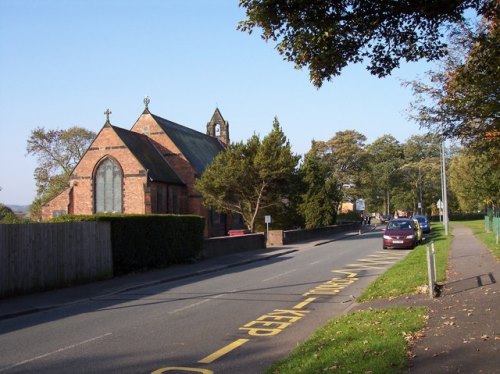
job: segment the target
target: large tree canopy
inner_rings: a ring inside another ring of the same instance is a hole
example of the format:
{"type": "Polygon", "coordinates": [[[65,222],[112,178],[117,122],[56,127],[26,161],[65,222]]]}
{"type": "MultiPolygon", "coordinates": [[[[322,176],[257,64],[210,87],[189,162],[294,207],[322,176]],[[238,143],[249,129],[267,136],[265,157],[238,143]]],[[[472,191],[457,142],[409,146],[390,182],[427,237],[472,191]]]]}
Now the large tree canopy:
{"type": "Polygon", "coordinates": [[[475,9],[479,14],[491,16],[497,0],[341,0],[240,0],[240,6],[246,8],[247,19],[240,22],[238,28],[243,31],[251,32],[258,28],[262,30],[262,39],[277,41],[277,51],[287,60],[294,63],[297,68],[307,67],[310,71],[310,78],[315,86],[320,87],[324,81],[339,75],[348,64],[369,61],[367,68],[372,74],[382,77],[390,74],[393,69],[399,66],[400,60],[415,61],[420,59],[435,60],[441,58],[446,52],[446,46],[443,40],[442,26],[459,23],[463,20],[465,9],[475,9]]]}
{"type": "Polygon", "coordinates": [[[329,141],[313,141],[310,150],[306,156],[301,170],[307,187],[303,197],[302,209],[306,224],[310,227],[334,223],[340,204],[344,201],[351,201],[356,198],[358,192],[356,187],[359,186],[361,173],[366,166],[366,152],[364,148],[365,136],[354,130],[338,131],[329,141]]]}
{"type": "Polygon", "coordinates": [[[415,81],[410,83],[415,95],[415,99],[411,106],[411,116],[422,126],[446,138],[454,138],[460,140],[462,144],[472,147],[481,152],[489,148],[494,149],[500,147],[500,124],[499,120],[500,106],[500,53],[498,48],[500,35],[497,21],[482,22],[476,30],[465,28],[458,29],[450,47],[450,53],[440,70],[428,72],[429,82],[415,81]]]}
{"type": "Polygon", "coordinates": [[[450,188],[456,193],[460,208],[464,211],[474,211],[481,210],[486,205],[491,206],[498,210],[500,206],[500,148],[490,149],[481,154],[474,153],[463,149],[457,156],[452,159],[449,170],[450,176],[450,188]]]}
{"type": "Polygon", "coordinates": [[[241,215],[248,228],[253,231],[258,214],[264,209],[279,204],[283,204],[288,190],[288,185],[295,172],[296,167],[300,157],[292,154],[291,147],[276,118],[273,124],[273,130],[261,141],[257,135],[252,136],[246,143],[242,142],[230,145],[226,151],[219,153],[211,164],[206,169],[196,184],[196,189],[202,194],[205,205],[221,212],[233,212],[241,215]]]}
{"type": "Polygon", "coordinates": [[[36,219],[39,215],[41,206],[47,201],[53,198],[68,186],[69,177],[73,169],[80,160],[94,138],[96,134],[93,132],[77,126],[64,130],[46,130],[42,127],[38,127],[32,131],[30,137],[27,141],[27,153],[37,157],[38,165],[34,172],[37,188],[37,197],[31,207],[31,216],[36,219]]]}

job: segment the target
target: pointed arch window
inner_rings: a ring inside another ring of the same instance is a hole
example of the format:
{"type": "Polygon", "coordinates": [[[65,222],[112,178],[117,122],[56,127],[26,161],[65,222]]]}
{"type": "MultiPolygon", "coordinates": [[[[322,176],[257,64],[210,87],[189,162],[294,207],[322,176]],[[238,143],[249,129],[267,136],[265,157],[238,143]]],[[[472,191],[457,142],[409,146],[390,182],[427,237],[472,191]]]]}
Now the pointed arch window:
{"type": "Polygon", "coordinates": [[[95,193],[95,213],[122,213],[122,194],[123,174],[120,166],[113,158],[107,158],[100,163],[96,170],[94,179],[95,193]]]}

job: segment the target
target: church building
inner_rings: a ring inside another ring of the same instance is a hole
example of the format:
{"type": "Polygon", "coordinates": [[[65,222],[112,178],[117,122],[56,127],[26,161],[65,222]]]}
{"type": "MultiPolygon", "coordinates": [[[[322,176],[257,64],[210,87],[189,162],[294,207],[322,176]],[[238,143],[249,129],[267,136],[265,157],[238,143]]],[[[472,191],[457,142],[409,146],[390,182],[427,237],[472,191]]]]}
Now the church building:
{"type": "Polygon", "coordinates": [[[194,187],[195,181],[219,152],[223,151],[229,143],[229,124],[222,116],[218,107],[207,125],[206,135],[153,114],[148,109],[149,98],[145,98],[145,110],[129,131],[125,129],[112,125],[109,118],[111,111],[106,110],[106,122],[72,172],[68,188],[52,200],[42,207],[42,219],[46,220],[64,214],[88,215],[98,213],[142,214],[170,213],[175,214],[193,214],[205,217],[206,223],[205,236],[224,236],[234,223],[226,221],[226,216],[207,209],[202,205],[202,196],[194,187]]]}

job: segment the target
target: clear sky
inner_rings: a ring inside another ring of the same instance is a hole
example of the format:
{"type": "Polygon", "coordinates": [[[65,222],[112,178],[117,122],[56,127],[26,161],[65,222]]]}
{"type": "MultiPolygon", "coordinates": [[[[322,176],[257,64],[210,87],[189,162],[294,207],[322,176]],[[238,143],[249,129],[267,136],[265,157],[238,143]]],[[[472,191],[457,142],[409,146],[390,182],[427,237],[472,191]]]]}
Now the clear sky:
{"type": "Polygon", "coordinates": [[[0,0],[0,187],[0,202],[6,204],[30,204],[36,192],[33,174],[37,159],[26,155],[26,142],[32,130],[38,126],[52,129],[79,126],[98,132],[106,122],[104,112],[108,107],[112,112],[110,119],[113,125],[129,129],[144,110],[143,98],[148,95],[151,100],[149,107],[152,113],[202,132],[217,106],[230,125],[231,141],[247,140],[254,132],[264,137],[271,129],[274,116],[278,119],[296,154],[308,152],[312,140],[328,140],[339,130],[354,129],[366,135],[369,143],[385,134],[391,134],[402,142],[412,135],[421,133],[417,124],[408,121],[405,111],[411,100],[411,90],[400,85],[401,79],[412,80],[422,76],[431,66],[425,63],[405,64],[388,78],[379,79],[370,75],[362,65],[351,66],[339,77],[317,89],[309,82],[308,71],[294,69],[293,64],[282,60],[271,43],[265,43],[257,33],[250,35],[236,30],[237,23],[244,18],[244,10],[238,7],[238,0],[0,0]]]}

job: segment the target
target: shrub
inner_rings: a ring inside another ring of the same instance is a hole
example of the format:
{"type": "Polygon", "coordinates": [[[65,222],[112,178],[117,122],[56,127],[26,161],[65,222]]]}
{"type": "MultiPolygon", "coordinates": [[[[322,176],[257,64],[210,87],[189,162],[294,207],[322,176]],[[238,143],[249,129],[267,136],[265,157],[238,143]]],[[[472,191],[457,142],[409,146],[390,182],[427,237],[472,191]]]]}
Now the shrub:
{"type": "Polygon", "coordinates": [[[104,221],[110,222],[114,273],[122,274],[144,269],[161,268],[171,264],[191,261],[200,255],[203,245],[204,218],[198,216],[188,215],[131,215],[99,214],[86,216],[78,215],[66,215],[55,218],[51,222],[104,221]]]}

